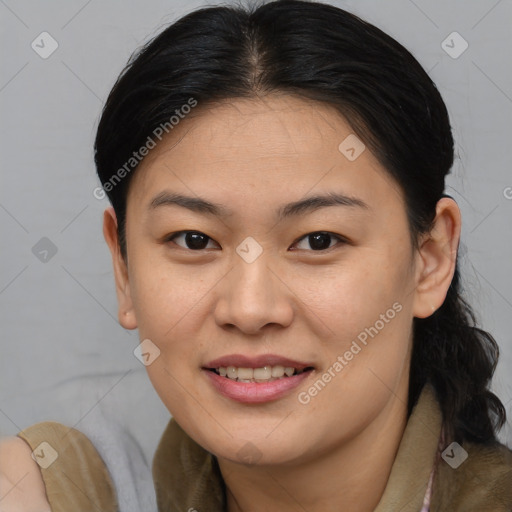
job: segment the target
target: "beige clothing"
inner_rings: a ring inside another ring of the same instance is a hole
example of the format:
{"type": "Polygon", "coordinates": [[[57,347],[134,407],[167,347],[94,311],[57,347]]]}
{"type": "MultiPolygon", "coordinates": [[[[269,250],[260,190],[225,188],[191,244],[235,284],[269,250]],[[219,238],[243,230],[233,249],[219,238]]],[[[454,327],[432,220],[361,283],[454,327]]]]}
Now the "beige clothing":
{"type": "MultiPolygon", "coordinates": [[[[464,443],[463,447],[468,454],[468,458],[454,469],[440,457],[441,412],[432,387],[428,384],[423,390],[406,426],[384,493],[374,512],[417,512],[421,510],[434,462],[439,460],[434,474],[430,512],[512,512],[512,451],[500,444],[489,446],[464,443]]],[[[85,435],[56,422],[42,422],[17,433],[35,450],[42,441],[47,441],[60,455],[48,468],[41,470],[52,512],[100,510],[104,512],[118,512],[115,489],[105,463],[85,435]]],[[[192,440],[180,427],[172,417],[161,438],[153,460],[153,476],[159,512],[186,512],[193,508],[199,512],[224,512],[226,508],[225,488],[216,458],[192,440]]]]}
{"type": "Polygon", "coordinates": [[[95,510],[105,512],[118,512],[116,492],[111,477],[105,464],[88,438],[79,431],[56,422],[40,422],[16,434],[26,441],[32,449],[35,460],[39,463],[46,490],[47,498],[53,512],[90,512],[95,510]]]}

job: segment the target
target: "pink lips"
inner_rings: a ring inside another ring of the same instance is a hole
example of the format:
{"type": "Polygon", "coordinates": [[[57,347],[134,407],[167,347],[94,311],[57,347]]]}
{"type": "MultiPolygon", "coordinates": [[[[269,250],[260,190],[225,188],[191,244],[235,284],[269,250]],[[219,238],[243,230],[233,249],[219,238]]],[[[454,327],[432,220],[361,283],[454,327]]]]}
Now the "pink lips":
{"type": "Polygon", "coordinates": [[[210,362],[202,368],[202,372],[217,391],[229,398],[244,403],[261,403],[279,399],[287,394],[310,376],[314,372],[308,371],[288,377],[284,377],[270,382],[240,382],[219,375],[209,369],[231,366],[249,368],[260,368],[266,366],[276,366],[293,367],[300,371],[314,365],[296,361],[280,356],[267,354],[251,358],[243,355],[235,354],[216,359],[210,362]]]}

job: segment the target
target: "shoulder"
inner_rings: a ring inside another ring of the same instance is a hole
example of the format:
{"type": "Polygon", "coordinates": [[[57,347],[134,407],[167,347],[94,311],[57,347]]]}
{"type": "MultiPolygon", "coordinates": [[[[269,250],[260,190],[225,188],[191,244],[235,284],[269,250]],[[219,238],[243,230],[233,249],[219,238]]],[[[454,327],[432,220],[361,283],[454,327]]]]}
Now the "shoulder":
{"type": "MultiPolygon", "coordinates": [[[[9,458],[19,456],[23,463],[31,466],[37,485],[29,488],[40,489],[46,496],[46,509],[40,507],[36,510],[60,509],[59,507],[69,508],[77,512],[89,510],[92,501],[101,510],[118,512],[117,499],[114,485],[106,465],[93,444],[85,434],[73,428],[57,422],[45,421],[30,426],[19,432],[14,439],[10,438],[6,440],[6,450],[14,451],[9,458]]],[[[11,481],[16,477],[9,463],[5,479],[11,481]]],[[[13,508],[13,512],[31,510],[22,508],[13,508]]]]}
{"type": "Polygon", "coordinates": [[[459,460],[453,466],[441,459],[434,485],[433,503],[439,506],[432,510],[444,510],[448,504],[450,510],[485,511],[512,511],[512,450],[500,443],[486,444],[480,444],[467,442],[462,445],[456,445],[459,460]]]}
{"type": "Polygon", "coordinates": [[[2,511],[11,512],[50,511],[50,505],[47,499],[44,483],[41,472],[40,467],[32,457],[32,451],[29,445],[21,438],[14,436],[0,439],[0,497],[2,497],[2,511]]]}

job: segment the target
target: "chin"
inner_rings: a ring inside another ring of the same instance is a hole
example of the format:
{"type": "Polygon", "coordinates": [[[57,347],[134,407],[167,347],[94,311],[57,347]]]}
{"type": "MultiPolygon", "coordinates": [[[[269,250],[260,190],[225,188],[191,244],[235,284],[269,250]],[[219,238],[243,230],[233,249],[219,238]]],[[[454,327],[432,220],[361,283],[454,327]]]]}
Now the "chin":
{"type": "Polygon", "coordinates": [[[272,443],[267,442],[263,446],[263,441],[259,443],[255,443],[251,441],[239,441],[230,446],[227,446],[223,449],[213,451],[211,452],[219,458],[228,460],[233,463],[252,466],[289,465],[295,465],[297,460],[296,445],[287,447],[280,446],[279,449],[272,443]],[[238,448],[232,449],[235,444],[238,448]]]}

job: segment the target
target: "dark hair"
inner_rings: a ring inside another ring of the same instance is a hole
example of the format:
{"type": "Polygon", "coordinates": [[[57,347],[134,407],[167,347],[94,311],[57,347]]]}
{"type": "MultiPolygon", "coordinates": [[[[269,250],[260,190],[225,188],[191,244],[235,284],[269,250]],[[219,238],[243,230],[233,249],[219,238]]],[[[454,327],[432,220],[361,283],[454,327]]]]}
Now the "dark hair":
{"type": "MultiPolygon", "coordinates": [[[[219,100],[233,98],[253,98],[273,93],[285,93],[322,102],[338,110],[401,187],[404,194],[413,248],[417,248],[419,236],[431,230],[437,202],[444,195],[445,177],[450,171],[454,158],[453,139],[446,107],[435,85],[414,57],[399,43],[376,27],[341,9],[326,4],[295,0],[283,0],[250,7],[209,7],[197,10],[179,19],[133,55],[112,89],[101,116],[95,142],[95,160],[99,177],[107,192],[118,218],[118,232],[122,254],[126,258],[125,221],[127,191],[133,171],[114,183],[112,177],[148,139],[158,126],[165,124],[191,97],[201,106],[219,100]]],[[[488,388],[499,357],[498,345],[490,334],[478,328],[471,308],[462,297],[457,255],[457,267],[444,303],[433,315],[424,319],[413,318],[414,337],[410,376],[408,409],[409,415],[425,383],[433,385],[440,403],[447,439],[484,443],[497,441],[496,434],[505,422],[506,414],[503,404],[488,388]]]]}

